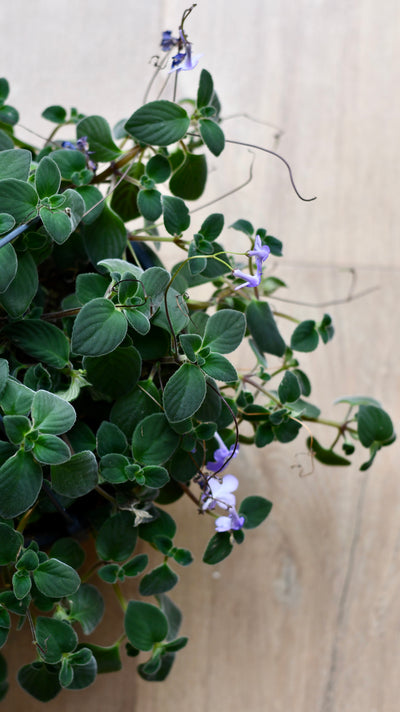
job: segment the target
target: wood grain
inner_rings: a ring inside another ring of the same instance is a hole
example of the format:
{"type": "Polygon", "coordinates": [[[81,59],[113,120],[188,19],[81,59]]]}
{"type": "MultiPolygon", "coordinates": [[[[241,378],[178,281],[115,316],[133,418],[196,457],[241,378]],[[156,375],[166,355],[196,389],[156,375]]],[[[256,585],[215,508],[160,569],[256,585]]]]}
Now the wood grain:
{"type": "MultiPolygon", "coordinates": [[[[256,153],[253,184],[220,203],[229,224],[241,216],[267,227],[284,242],[286,261],[269,265],[292,287],[283,296],[318,304],[346,297],[353,272],[357,277],[356,291],[378,286],[379,290],[343,305],[308,308],[309,318],[318,318],[327,309],[336,323],[336,340],[305,359],[305,368],[315,382],[313,394],[329,417],[335,414],[334,398],[348,393],[366,393],[383,399],[398,428],[400,387],[398,309],[400,297],[399,185],[400,147],[399,139],[400,6],[397,0],[377,3],[373,0],[232,0],[228,3],[200,0],[188,27],[197,52],[204,52],[203,65],[212,72],[226,117],[244,111],[255,119],[283,127],[279,150],[291,164],[299,190],[307,197],[319,196],[314,203],[300,202],[291,189],[285,167],[276,159],[256,153]]],[[[335,470],[317,465],[309,476],[310,465],[301,436],[291,447],[241,452],[232,471],[240,477],[240,496],[256,492],[275,502],[269,522],[246,537],[246,542],[214,570],[200,562],[204,546],[212,532],[186,501],[175,505],[179,519],[178,544],[192,548],[197,561],[184,572],[175,596],[185,615],[182,633],[190,635],[190,645],[180,654],[170,678],[165,683],[150,685],[135,677],[132,662],[127,659],[123,673],[106,675],[78,696],[65,692],[45,707],[51,712],[70,712],[77,703],[89,712],[209,710],[215,708],[238,712],[395,712],[399,709],[400,623],[400,552],[398,445],[380,453],[374,468],[364,474],[355,467],[335,470]]],[[[111,6],[106,0],[37,1],[27,24],[25,0],[15,0],[0,10],[6,32],[0,48],[1,67],[14,89],[9,101],[22,108],[23,123],[44,132],[40,111],[50,103],[76,104],[85,111],[102,112],[106,92],[111,123],[134,110],[143,95],[136,76],[156,50],[160,30],[174,27],[187,3],[181,0],[154,0],[150,3],[119,0],[111,6]],[[37,125],[31,124],[32,107],[37,107],[37,125]],[[39,87],[46,94],[39,104],[39,87]]],[[[205,202],[246,180],[252,156],[247,149],[228,145],[220,162],[226,171],[212,172],[205,202]]],[[[226,120],[225,136],[273,147],[275,129],[243,117],[226,120]]],[[[45,708],[15,688],[4,703],[4,709],[37,711],[45,708]]],[[[33,656],[28,643],[24,649],[14,636],[8,647],[13,656],[13,670],[33,656]]],[[[115,609],[103,630],[112,640],[118,620],[115,609]]],[[[181,94],[193,91],[197,78],[187,72],[181,94]]],[[[231,245],[240,248],[240,236],[234,234],[231,245]]],[[[291,307],[273,300],[276,310],[291,307]]]]}

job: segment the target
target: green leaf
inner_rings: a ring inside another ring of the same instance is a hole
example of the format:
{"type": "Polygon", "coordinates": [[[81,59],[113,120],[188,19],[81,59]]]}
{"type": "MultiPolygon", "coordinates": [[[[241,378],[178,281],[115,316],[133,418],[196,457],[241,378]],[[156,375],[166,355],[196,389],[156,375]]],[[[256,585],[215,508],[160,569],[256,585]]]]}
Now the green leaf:
{"type": "Polygon", "coordinates": [[[66,189],[62,195],[64,201],[61,209],[50,209],[44,206],[40,210],[40,217],[46,230],[52,239],[58,244],[63,244],[75,229],[79,223],[83,215],[85,208],[84,201],[77,191],[70,189],[66,189]]]}
{"type": "Polygon", "coordinates": [[[125,469],[129,463],[128,458],[121,454],[117,453],[108,453],[101,458],[100,465],[100,470],[102,478],[108,482],[116,484],[128,481],[128,477],[125,469]]]}
{"type": "Polygon", "coordinates": [[[33,459],[31,454],[22,450],[20,450],[5,462],[0,469],[0,515],[6,519],[10,519],[21,514],[31,507],[36,500],[42,485],[43,476],[41,466],[33,459]]]}
{"type": "Polygon", "coordinates": [[[176,532],[176,525],[174,519],[165,511],[159,508],[155,507],[151,513],[157,518],[149,522],[147,521],[139,526],[139,535],[141,539],[150,543],[155,546],[157,546],[157,541],[159,537],[167,537],[172,540],[176,532]]]}
{"type": "Polygon", "coordinates": [[[105,277],[97,273],[86,273],[77,275],[76,282],[75,281],[76,296],[82,305],[96,298],[103,297],[109,285],[109,280],[105,277]]]}
{"type": "Polygon", "coordinates": [[[14,125],[18,122],[19,118],[18,111],[13,107],[9,105],[0,105],[0,123],[14,125]]]}
{"type": "Polygon", "coordinates": [[[391,439],[394,433],[392,421],[388,414],[381,408],[371,405],[361,405],[358,410],[357,423],[358,434],[361,444],[365,447],[370,447],[375,443],[383,444],[391,439]]]}
{"type": "Polygon", "coordinates": [[[324,314],[322,321],[317,325],[317,330],[322,340],[325,344],[333,338],[334,334],[334,329],[330,315],[324,314]]]}
{"type": "Polygon", "coordinates": [[[157,389],[152,381],[143,381],[138,382],[140,387],[136,387],[125,395],[118,398],[111,410],[110,417],[111,422],[115,423],[125,434],[129,438],[131,438],[136,425],[147,416],[160,411],[162,406],[156,403],[161,400],[157,389]]]}
{"type": "Polygon", "coordinates": [[[68,596],[76,592],[80,584],[80,579],[75,569],[65,563],[53,558],[49,558],[41,563],[33,574],[34,581],[37,587],[42,594],[51,598],[59,598],[64,596],[68,596]]]}
{"type": "Polygon", "coordinates": [[[0,179],[7,179],[12,178],[24,181],[28,180],[31,162],[31,152],[25,149],[11,149],[9,150],[4,150],[0,152],[0,179]]]}
{"type": "MultiPolygon", "coordinates": [[[[18,266],[13,280],[9,283],[7,288],[0,296],[0,303],[12,318],[18,318],[22,316],[29,306],[36,293],[38,286],[38,278],[37,267],[31,254],[27,252],[18,256],[18,266]]],[[[4,249],[5,248],[1,248],[1,253],[4,249]]]]}
{"type": "Polygon", "coordinates": [[[9,377],[6,382],[5,388],[3,385],[1,396],[1,407],[6,415],[25,415],[29,413],[34,394],[34,391],[30,389],[12,377],[9,377]]]}
{"type": "Polygon", "coordinates": [[[106,120],[101,116],[93,115],[81,119],[77,125],[77,134],[78,138],[87,137],[89,144],[89,149],[93,152],[92,159],[97,162],[108,162],[118,158],[121,154],[120,150],[113,141],[110,127],[106,120]]]}
{"type": "Polygon", "coordinates": [[[326,449],[322,447],[315,437],[308,437],[307,440],[307,446],[312,452],[316,459],[323,464],[331,466],[346,466],[351,464],[350,460],[347,459],[330,449],[326,449]]]}
{"type": "Polygon", "coordinates": [[[175,143],[181,139],[185,135],[190,123],[189,117],[184,109],[178,105],[169,101],[161,100],[147,103],[136,111],[132,115],[125,124],[125,130],[138,141],[152,145],[165,146],[175,143]]]}
{"type": "Polygon", "coordinates": [[[96,550],[99,557],[106,561],[122,561],[128,558],[132,553],[135,547],[137,538],[137,528],[134,527],[134,517],[132,513],[127,511],[121,511],[105,520],[98,533],[96,541],[96,550]]]}
{"type": "Polygon", "coordinates": [[[166,181],[169,177],[171,173],[171,167],[169,162],[167,158],[160,154],[156,154],[150,158],[146,166],[146,175],[156,183],[161,183],[166,181]]]}
{"type": "Polygon", "coordinates": [[[5,333],[10,336],[14,344],[31,356],[48,364],[48,365],[58,369],[64,368],[69,363],[69,342],[63,331],[52,324],[38,319],[24,319],[26,320],[12,323],[4,329],[5,333]]]}
{"type": "Polygon", "coordinates": [[[0,129],[0,151],[12,149],[14,150],[14,145],[13,141],[11,137],[7,132],[2,129],[0,129]]]}
{"type": "Polygon", "coordinates": [[[84,232],[84,244],[89,258],[94,265],[108,258],[120,258],[126,246],[127,238],[127,234],[125,224],[121,219],[108,205],[104,205],[103,209],[98,218],[85,225],[84,232]]]}
{"type": "Polygon", "coordinates": [[[233,548],[231,541],[230,532],[217,532],[210,540],[206,548],[206,550],[203,556],[203,562],[212,565],[218,563],[227,557],[231,552],[233,548]]]}
{"type": "Polygon", "coordinates": [[[210,73],[207,70],[203,69],[201,70],[199,85],[197,95],[197,107],[200,108],[208,106],[210,103],[214,92],[213,81],[210,73]]]}
{"type": "Polygon", "coordinates": [[[57,124],[61,124],[65,122],[67,117],[67,112],[62,106],[58,105],[51,105],[45,109],[42,113],[42,117],[52,122],[57,124]]]}
{"type": "Polygon", "coordinates": [[[90,356],[99,356],[107,354],[114,350],[122,342],[125,337],[127,329],[127,323],[123,314],[117,310],[112,302],[104,298],[97,298],[86,304],[80,311],[75,320],[72,332],[72,349],[75,353],[90,356]]]}
{"type": "Polygon", "coordinates": [[[0,566],[7,565],[16,561],[17,556],[24,542],[23,536],[20,532],[13,529],[13,527],[7,524],[0,522],[0,566]]]}
{"type": "Polygon", "coordinates": [[[112,453],[116,454],[125,452],[127,448],[127,441],[123,432],[114,424],[107,421],[103,421],[98,430],[96,435],[97,451],[101,458],[107,454],[112,453]]]}
{"type": "Polygon", "coordinates": [[[41,160],[36,170],[35,177],[35,185],[37,193],[41,199],[52,196],[58,193],[61,182],[61,173],[56,163],[48,156],[44,156],[41,160]]]}
{"type": "Polygon", "coordinates": [[[9,243],[0,248],[0,293],[5,292],[13,280],[17,272],[18,262],[14,247],[9,243]]]}
{"type": "Polygon", "coordinates": [[[238,378],[236,370],[227,358],[218,353],[212,353],[205,358],[205,362],[201,367],[204,372],[213,379],[226,382],[230,382],[237,381],[238,378]]]}
{"type": "Polygon", "coordinates": [[[122,568],[126,576],[130,577],[134,577],[141,573],[146,567],[148,563],[148,556],[145,554],[139,554],[129,561],[124,564],[122,568]]]}
{"type": "Polygon", "coordinates": [[[110,353],[99,357],[91,356],[84,357],[83,362],[83,367],[86,371],[86,378],[99,392],[109,396],[114,399],[130,391],[136,384],[140,378],[142,362],[139,352],[132,346],[127,347],[118,347],[110,353]]]}
{"type": "Polygon", "coordinates": [[[316,324],[314,320],[305,320],[298,325],[292,335],[291,340],[291,349],[303,352],[309,352],[314,350],[317,348],[319,340],[318,332],[316,328],[316,324]]]}
{"type": "Polygon", "coordinates": [[[241,232],[242,232],[250,237],[252,236],[254,232],[254,228],[252,224],[248,221],[243,219],[238,219],[240,220],[235,221],[230,227],[241,232]]]}
{"type": "Polygon", "coordinates": [[[2,77],[1,79],[0,77],[0,103],[3,104],[6,100],[9,94],[9,84],[7,80],[7,79],[2,77]]]}
{"type": "Polygon", "coordinates": [[[84,154],[80,150],[62,149],[54,151],[51,155],[51,159],[55,162],[58,167],[62,177],[65,180],[71,181],[74,174],[85,169],[86,165],[86,159],[84,154]]]}
{"type": "Polygon", "coordinates": [[[18,681],[21,687],[33,697],[41,702],[47,702],[55,698],[57,694],[62,690],[58,678],[58,670],[54,667],[50,667],[44,663],[40,662],[35,662],[24,666],[18,672],[18,681]]]}
{"type": "Polygon", "coordinates": [[[162,302],[158,311],[152,321],[154,325],[159,326],[171,333],[171,326],[174,333],[176,334],[183,330],[187,325],[189,321],[188,309],[182,295],[172,287],[170,287],[167,294],[167,310],[164,301],[162,302]],[[169,318],[167,320],[167,312],[169,318]]]}
{"type": "Polygon", "coordinates": [[[143,577],[140,582],[139,589],[139,593],[144,596],[153,595],[166,592],[172,589],[177,583],[179,578],[176,573],[171,570],[167,563],[163,563],[144,576],[143,577]]]}
{"type": "Polygon", "coordinates": [[[242,501],[239,508],[239,515],[244,516],[245,518],[244,529],[251,529],[260,525],[268,516],[272,508],[272,503],[264,498],[259,496],[249,496],[242,501]]]}
{"type": "Polygon", "coordinates": [[[285,402],[293,403],[299,399],[301,395],[301,391],[299,382],[295,374],[289,371],[286,371],[284,377],[279,385],[278,390],[279,399],[282,404],[287,403],[285,402]]]}
{"type": "Polygon", "coordinates": [[[214,241],[219,236],[223,229],[224,223],[224,215],[220,213],[213,213],[206,218],[202,224],[200,230],[201,235],[208,241],[214,241]]]}
{"type": "Polygon", "coordinates": [[[172,194],[186,200],[195,200],[199,198],[204,191],[207,179],[207,162],[205,156],[201,154],[197,154],[187,153],[184,161],[173,174],[169,184],[169,188],[172,194]]]}
{"type": "Polygon", "coordinates": [[[132,450],[134,458],[139,462],[145,465],[161,465],[169,459],[177,448],[180,437],[170,426],[164,413],[154,413],[144,418],[135,428],[132,438],[132,450]]]}
{"type": "Polygon", "coordinates": [[[104,601],[102,596],[98,589],[91,584],[83,583],[73,595],[69,596],[68,602],[69,604],[69,620],[79,622],[85,635],[90,635],[100,622],[104,613],[104,601]]]}
{"type": "Polygon", "coordinates": [[[163,399],[166,417],[170,423],[177,423],[183,421],[187,418],[191,418],[201,405],[205,397],[206,391],[206,382],[204,376],[199,368],[193,364],[183,363],[168,381],[165,387],[163,395],[163,399]]]}
{"type": "Polygon", "coordinates": [[[246,311],[247,323],[249,330],[259,350],[263,353],[269,353],[278,356],[283,356],[286,348],[285,342],[280,334],[270,308],[267,302],[261,302],[257,300],[252,300],[249,305],[246,311]]]}
{"type": "Polygon", "coordinates": [[[89,225],[97,219],[101,214],[105,206],[104,198],[100,190],[93,185],[77,185],[75,191],[80,195],[84,202],[84,213],[82,217],[82,223],[85,225],[89,225]]]}
{"type": "Polygon", "coordinates": [[[31,429],[30,419],[23,415],[5,415],[3,418],[3,423],[6,434],[9,440],[15,445],[20,445],[24,440],[26,435],[31,429]]]}
{"type": "Polygon", "coordinates": [[[78,641],[78,637],[70,624],[65,621],[39,616],[36,623],[36,640],[40,647],[40,651],[41,655],[47,663],[56,663],[61,661],[63,654],[69,653],[76,649],[78,641]]]}
{"type": "MultiPolygon", "coordinates": [[[[2,396],[9,380],[9,365],[7,359],[0,358],[0,397],[2,396]]],[[[33,398],[33,392],[32,395],[33,398]]],[[[1,404],[1,399],[0,402],[1,404]]]]}
{"type": "Polygon", "coordinates": [[[204,118],[206,119],[200,119],[199,123],[200,133],[204,142],[209,149],[215,156],[219,156],[225,146],[225,139],[223,131],[217,123],[211,119],[204,118]]]}
{"type": "Polygon", "coordinates": [[[163,216],[164,224],[167,232],[173,236],[181,235],[186,230],[187,230],[190,224],[190,218],[189,211],[183,200],[178,197],[162,196],[163,216]]]}
{"type": "Polygon", "coordinates": [[[345,396],[347,397],[342,397],[334,401],[335,404],[340,403],[347,403],[353,406],[362,406],[360,405],[369,406],[374,406],[380,409],[380,403],[372,397],[366,396],[345,396]]]}
{"type": "Polygon", "coordinates": [[[52,546],[49,553],[50,558],[54,558],[59,560],[77,570],[82,565],[85,558],[85,552],[77,541],[70,537],[63,537],[57,540],[52,546]]]}
{"type": "Polygon", "coordinates": [[[119,643],[109,647],[100,646],[90,643],[85,643],[85,647],[91,650],[96,660],[97,666],[97,672],[100,674],[110,672],[116,672],[121,670],[122,666],[119,649],[119,643]]]}
{"type": "Polygon", "coordinates": [[[141,189],[137,196],[137,205],[141,215],[150,222],[154,222],[159,218],[162,213],[161,193],[155,189],[141,189]]]}
{"type": "Polygon", "coordinates": [[[120,570],[120,566],[117,564],[107,564],[101,567],[96,571],[101,580],[107,583],[113,584],[117,582],[119,577],[120,570]]]}
{"type": "Polygon", "coordinates": [[[17,223],[22,223],[27,222],[34,218],[37,214],[38,196],[33,186],[23,180],[12,178],[0,179],[0,199],[1,211],[10,214],[14,218],[17,223]]]}
{"type": "Polygon", "coordinates": [[[145,486],[148,487],[157,489],[158,488],[162,488],[170,479],[168,472],[165,468],[158,466],[154,466],[150,465],[144,467],[141,473],[145,480],[145,486]]]}
{"type": "Polygon", "coordinates": [[[60,464],[56,464],[51,467],[51,477],[52,485],[55,491],[64,496],[74,498],[81,497],[93,490],[96,486],[98,482],[98,471],[96,458],[91,451],[86,450],[72,455],[67,462],[60,464]]]}
{"type": "MultiPolygon", "coordinates": [[[[137,196],[139,189],[138,185],[133,184],[127,180],[123,180],[114,190],[111,197],[111,207],[125,222],[129,220],[134,219],[140,215],[137,205],[137,196]]],[[[138,162],[133,165],[128,174],[128,177],[133,179],[139,181],[145,171],[143,163],[138,162]]]]}
{"type": "Polygon", "coordinates": [[[20,600],[24,598],[28,594],[31,589],[32,583],[29,573],[24,571],[16,571],[13,575],[12,579],[13,591],[16,598],[20,600]]]}
{"type": "Polygon", "coordinates": [[[0,213],[0,234],[3,234],[8,232],[14,227],[15,223],[15,222],[14,218],[10,215],[6,213],[0,213]]]}
{"type": "Polygon", "coordinates": [[[148,603],[140,601],[129,601],[125,616],[125,631],[129,641],[135,648],[145,651],[151,650],[154,644],[164,640],[168,632],[168,624],[167,619],[164,614],[158,607],[148,603]]]}
{"type": "Polygon", "coordinates": [[[66,443],[55,435],[47,434],[39,434],[33,445],[33,455],[38,462],[49,465],[56,465],[67,462],[71,456],[70,449],[66,443]]]}
{"type": "MultiPolygon", "coordinates": [[[[91,655],[90,659],[83,664],[73,664],[73,673],[74,673],[72,682],[69,684],[67,689],[77,690],[83,689],[91,685],[95,681],[97,674],[97,665],[95,657],[91,655]]],[[[81,649],[80,653],[88,649],[81,649]]],[[[77,651],[76,655],[78,655],[77,651]]]]}
{"type": "Polygon", "coordinates": [[[207,322],[203,340],[203,346],[209,346],[211,351],[219,353],[228,353],[234,351],[240,344],[243,338],[246,327],[246,319],[244,314],[231,309],[224,309],[213,314],[207,322]]]}
{"type": "Polygon", "coordinates": [[[41,433],[49,433],[55,435],[61,434],[69,430],[74,424],[76,417],[75,410],[72,405],[53,393],[43,390],[39,390],[34,395],[32,403],[31,414],[33,422],[35,428],[39,429],[41,433]]]}

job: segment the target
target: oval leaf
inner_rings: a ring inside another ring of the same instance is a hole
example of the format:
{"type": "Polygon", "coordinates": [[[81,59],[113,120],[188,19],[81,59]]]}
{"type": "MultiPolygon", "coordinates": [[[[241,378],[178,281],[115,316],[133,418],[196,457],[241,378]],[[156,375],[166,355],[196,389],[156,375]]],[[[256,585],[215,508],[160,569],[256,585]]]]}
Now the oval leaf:
{"type": "Polygon", "coordinates": [[[180,140],[185,134],[190,124],[190,120],[186,112],[183,108],[172,102],[164,100],[160,100],[147,103],[136,111],[128,120],[125,125],[126,131],[138,141],[152,145],[166,146],[180,140]]]}
{"type": "Polygon", "coordinates": [[[90,356],[98,356],[110,353],[122,342],[125,337],[127,329],[127,321],[121,312],[116,309],[113,303],[104,298],[97,298],[86,304],[81,310],[75,320],[72,332],[72,349],[75,353],[90,356]]]}
{"type": "Polygon", "coordinates": [[[206,384],[205,377],[197,366],[185,362],[168,381],[164,390],[163,399],[166,416],[171,423],[177,423],[191,417],[200,407],[206,395],[206,384]]]}
{"type": "Polygon", "coordinates": [[[140,601],[129,601],[125,616],[125,631],[129,641],[135,648],[145,651],[151,650],[154,644],[160,642],[166,638],[168,631],[168,622],[166,616],[158,607],[148,603],[140,601]]]}

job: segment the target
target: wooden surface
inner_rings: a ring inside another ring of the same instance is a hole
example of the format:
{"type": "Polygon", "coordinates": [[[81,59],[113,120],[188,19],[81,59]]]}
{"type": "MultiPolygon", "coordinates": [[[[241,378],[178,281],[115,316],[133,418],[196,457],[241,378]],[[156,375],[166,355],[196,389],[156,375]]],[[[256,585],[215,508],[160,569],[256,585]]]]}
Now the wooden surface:
{"type": "MultiPolygon", "coordinates": [[[[284,296],[318,304],[347,296],[352,269],[357,277],[356,291],[378,286],[379,290],[352,302],[327,308],[336,322],[336,340],[305,359],[305,367],[315,382],[314,396],[328,417],[335,415],[334,398],[351,393],[366,393],[382,399],[398,427],[400,256],[399,226],[400,4],[395,0],[235,0],[200,0],[187,28],[205,67],[211,71],[226,116],[243,112],[284,129],[278,148],[291,163],[298,188],[307,197],[318,195],[315,203],[301,203],[292,192],[284,166],[273,158],[257,153],[252,185],[221,203],[229,224],[241,216],[267,227],[284,242],[286,257],[278,273],[292,288],[284,296]]],[[[230,558],[213,569],[201,563],[202,550],[212,531],[185,500],[177,505],[179,519],[178,544],[192,548],[197,561],[185,571],[174,598],[184,611],[182,634],[190,635],[190,645],[179,655],[170,679],[164,683],[150,685],[134,676],[135,661],[127,661],[123,673],[105,675],[80,695],[64,692],[47,706],[36,703],[16,688],[3,704],[4,710],[70,712],[77,704],[88,712],[172,712],[217,710],[267,712],[398,712],[400,688],[400,542],[398,445],[380,453],[374,468],[363,474],[355,467],[335,470],[316,465],[312,474],[301,477],[309,465],[301,437],[290,447],[271,446],[259,452],[242,450],[232,470],[240,479],[240,496],[255,492],[274,501],[272,516],[230,558]]],[[[111,123],[138,107],[143,91],[137,80],[137,70],[149,71],[148,58],[157,51],[160,30],[175,27],[187,3],[181,0],[115,0],[14,1],[0,8],[3,35],[0,50],[1,70],[13,86],[10,102],[21,109],[21,122],[39,131],[45,130],[39,112],[52,102],[76,106],[88,113],[104,112],[104,95],[111,123]]],[[[220,163],[229,170],[212,173],[207,200],[245,181],[252,156],[246,149],[228,145],[220,163]]],[[[242,117],[226,121],[225,136],[273,147],[273,128],[242,117]]],[[[14,669],[32,658],[32,651],[11,639],[14,669]]],[[[187,73],[182,93],[193,91],[199,75],[187,73]]],[[[102,631],[113,641],[117,610],[102,631]]],[[[308,308],[307,318],[319,318],[325,308],[308,308]]],[[[274,306],[282,310],[288,306],[273,299],[274,306]]]]}

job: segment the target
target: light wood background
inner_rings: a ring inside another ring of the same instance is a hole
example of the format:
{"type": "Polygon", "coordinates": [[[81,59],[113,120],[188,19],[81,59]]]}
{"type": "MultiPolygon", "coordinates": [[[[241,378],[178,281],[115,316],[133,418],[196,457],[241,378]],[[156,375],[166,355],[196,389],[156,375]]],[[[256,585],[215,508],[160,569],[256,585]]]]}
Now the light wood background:
{"type": "MultiPolygon", "coordinates": [[[[200,64],[211,71],[227,117],[241,112],[284,129],[278,149],[290,161],[299,190],[307,197],[319,196],[314,203],[303,203],[292,193],[285,167],[271,156],[256,154],[253,183],[221,204],[229,224],[241,216],[265,226],[285,243],[283,267],[271,259],[270,267],[291,285],[284,296],[316,304],[347,297],[353,271],[357,279],[356,292],[375,286],[380,289],[347,304],[305,309],[307,318],[319,318],[327,308],[336,322],[336,340],[305,358],[305,367],[315,383],[313,395],[329,418],[343,412],[331,402],[341,394],[364,393],[381,399],[399,426],[399,228],[400,150],[400,4],[395,0],[235,0],[200,0],[187,26],[195,51],[204,53],[200,64]]],[[[151,685],[135,677],[135,661],[126,661],[123,673],[100,676],[94,686],[78,694],[64,692],[46,707],[15,688],[2,707],[17,712],[27,709],[71,712],[77,705],[88,712],[169,712],[219,710],[261,712],[396,712],[400,707],[400,482],[397,445],[380,453],[372,470],[362,474],[356,466],[337,471],[317,464],[312,475],[300,477],[309,466],[301,437],[290,447],[274,446],[258,452],[242,450],[232,469],[240,477],[240,497],[255,492],[274,501],[273,513],[263,526],[248,535],[242,547],[213,570],[200,562],[205,543],[212,533],[210,522],[199,520],[187,500],[176,505],[179,526],[177,543],[192,548],[197,561],[183,573],[174,597],[185,613],[182,634],[189,634],[191,643],[179,656],[167,682],[151,685]]],[[[136,110],[143,94],[142,72],[150,79],[149,57],[158,51],[160,31],[177,27],[182,12],[190,3],[184,0],[38,0],[1,3],[0,67],[12,86],[10,102],[21,110],[21,123],[41,133],[49,131],[39,112],[53,102],[106,115],[111,124],[136,110]]],[[[252,156],[246,148],[228,146],[211,176],[205,200],[221,194],[247,179],[252,156]]],[[[274,128],[242,117],[229,119],[225,125],[226,137],[274,147],[274,128]]],[[[24,647],[12,636],[9,647],[14,669],[34,656],[28,644],[24,647]]],[[[111,619],[99,629],[104,641],[111,643],[118,628],[118,611],[112,606],[111,619]]],[[[196,89],[199,72],[183,76],[182,96],[196,89]]],[[[240,247],[240,235],[230,235],[231,245],[240,247]]],[[[274,306],[282,310],[291,307],[273,299],[274,306]]]]}

